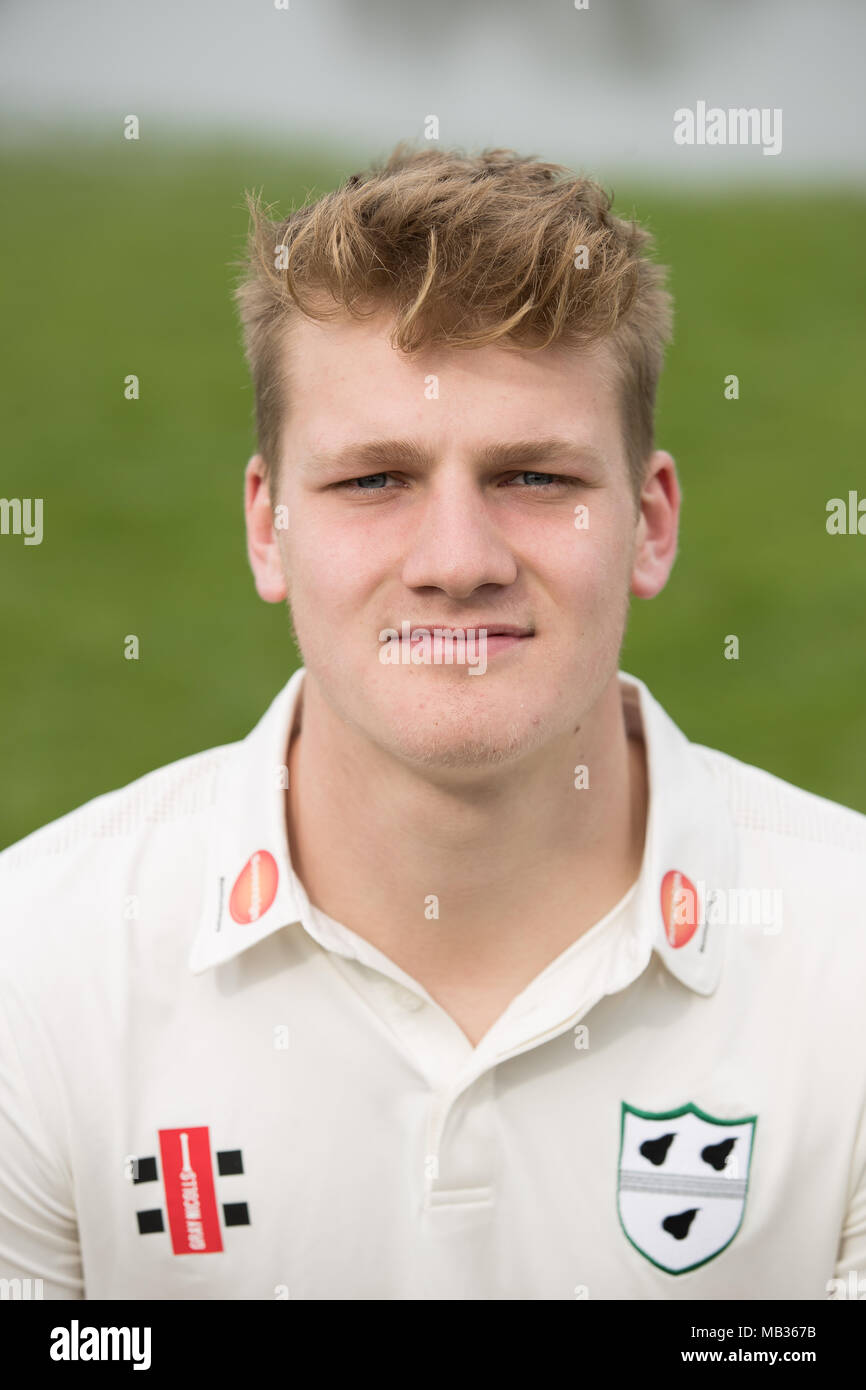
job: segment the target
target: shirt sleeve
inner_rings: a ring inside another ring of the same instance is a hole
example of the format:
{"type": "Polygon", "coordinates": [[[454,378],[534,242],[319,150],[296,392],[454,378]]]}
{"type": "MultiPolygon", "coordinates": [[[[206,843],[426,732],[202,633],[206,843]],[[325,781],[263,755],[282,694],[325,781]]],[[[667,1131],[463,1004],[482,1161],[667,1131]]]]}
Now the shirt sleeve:
{"type": "Polygon", "coordinates": [[[850,1271],[855,1271],[859,1280],[866,1280],[866,1108],[864,1108],[852,1168],[854,1179],[839,1243],[833,1278],[844,1281],[848,1289],[850,1271]]]}
{"type": "Polygon", "coordinates": [[[35,1011],[30,1008],[7,967],[0,964],[0,1279],[31,1281],[29,1291],[24,1283],[21,1297],[52,1299],[84,1299],[85,1294],[73,1190],[73,1181],[66,1140],[66,1107],[61,1078],[53,1050],[35,1011]]]}

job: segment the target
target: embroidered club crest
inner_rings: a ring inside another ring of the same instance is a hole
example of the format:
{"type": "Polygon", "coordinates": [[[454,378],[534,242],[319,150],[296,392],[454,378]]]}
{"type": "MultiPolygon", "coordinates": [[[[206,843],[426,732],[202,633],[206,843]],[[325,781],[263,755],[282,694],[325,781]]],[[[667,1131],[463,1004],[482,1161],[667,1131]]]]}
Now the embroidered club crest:
{"type": "Polygon", "coordinates": [[[643,1111],[623,1102],[618,1181],[618,1210],[622,1227],[631,1244],[654,1265],[670,1274],[683,1274],[704,1264],[724,1250],[736,1236],[744,1216],[756,1116],[731,1121],[715,1118],[691,1103],[672,1111],[657,1113],[643,1111]]]}

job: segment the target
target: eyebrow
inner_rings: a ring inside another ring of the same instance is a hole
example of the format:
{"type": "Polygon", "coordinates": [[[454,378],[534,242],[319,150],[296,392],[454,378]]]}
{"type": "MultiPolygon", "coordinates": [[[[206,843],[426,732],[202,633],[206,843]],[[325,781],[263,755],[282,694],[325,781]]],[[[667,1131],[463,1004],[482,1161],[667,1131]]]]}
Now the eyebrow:
{"type": "MultiPolygon", "coordinates": [[[[582,462],[599,467],[605,466],[605,456],[593,446],[557,436],[547,436],[542,438],[489,444],[474,452],[472,456],[482,467],[503,470],[524,468],[529,464],[545,463],[582,462]]],[[[332,453],[321,452],[310,455],[308,461],[315,468],[344,468],[357,469],[357,476],[395,470],[406,464],[421,468],[433,467],[436,456],[412,440],[383,438],[352,444],[332,453]]]]}

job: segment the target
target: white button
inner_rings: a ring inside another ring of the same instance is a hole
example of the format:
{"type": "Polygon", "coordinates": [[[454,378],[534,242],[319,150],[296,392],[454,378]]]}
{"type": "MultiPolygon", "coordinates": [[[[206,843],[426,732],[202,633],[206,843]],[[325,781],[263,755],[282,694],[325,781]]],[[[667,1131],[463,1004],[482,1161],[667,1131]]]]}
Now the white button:
{"type": "Polygon", "coordinates": [[[424,1006],[425,1001],[413,991],[400,985],[396,985],[394,991],[394,999],[406,1009],[413,1012],[418,1010],[424,1006]]]}

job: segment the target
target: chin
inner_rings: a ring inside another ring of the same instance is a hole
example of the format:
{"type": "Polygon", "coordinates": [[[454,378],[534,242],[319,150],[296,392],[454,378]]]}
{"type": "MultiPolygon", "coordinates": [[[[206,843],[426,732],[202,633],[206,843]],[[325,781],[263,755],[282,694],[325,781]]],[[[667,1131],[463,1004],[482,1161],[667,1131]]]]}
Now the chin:
{"type": "Polygon", "coordinates": [[[429,769],[483,769],[515,762],[543,744],[551,735],[535,708],[514,707],[513,699],[493,708],[476,699],[473,710],[460,709],[449,703],[447,697],[441,704],[435,699],[420,700],[414,709],[402,705],[399,711],[388,711],[381,726],[381,736],[377,741],[388,751],[402,760],[429,769]]]}

